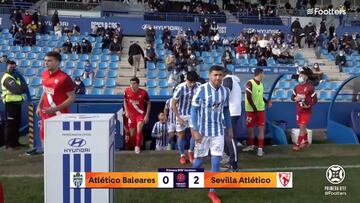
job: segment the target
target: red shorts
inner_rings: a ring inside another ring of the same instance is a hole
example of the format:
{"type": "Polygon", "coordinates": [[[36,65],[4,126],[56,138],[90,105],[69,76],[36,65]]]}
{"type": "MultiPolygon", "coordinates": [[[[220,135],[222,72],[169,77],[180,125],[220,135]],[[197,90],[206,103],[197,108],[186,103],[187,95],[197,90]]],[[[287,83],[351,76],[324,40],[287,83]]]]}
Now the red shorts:
{"type": "Polygon", "coordinates": [[[137,127],[137,123],[142,122],[144,119],[144,115],[138,114],[139,115],[135,115],[129,118],[128,121],[128,128],[131,129],[135,128],[137,127]]]}
{"type": "Polygon", "coordinates": [[[246,119],[247,127],[250,128],[254,128],[256,124],[258,127],[265,126],[265,111],[262,111],[258,112],[246,112],[246,119]]]}
{"type": "Polygon", "coordinates": [[[297,119],[297,124],[298,126],[303,125],[307,125],[309,122],[311,118],[312,113],[310,112],[297,112],[296,121],[297,119]]]}

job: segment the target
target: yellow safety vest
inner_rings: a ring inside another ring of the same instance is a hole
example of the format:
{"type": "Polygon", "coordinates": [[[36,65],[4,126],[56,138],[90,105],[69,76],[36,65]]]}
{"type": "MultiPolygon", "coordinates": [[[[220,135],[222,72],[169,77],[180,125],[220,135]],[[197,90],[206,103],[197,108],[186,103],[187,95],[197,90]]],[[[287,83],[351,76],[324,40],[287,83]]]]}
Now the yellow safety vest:
{"type": "Polygon", "coordinates": [[[10,77],[11,79],[15,80],[18,85],[21,85],[21,82],[19,78],[17,79],[16,79],[11,75],[10,74],[5,72],[1,80],[2,92],[2,99],[3,103],[10,102],[18,102],[23,100],[23,98],[22,94],[14,94],[9,91],[4,85],[4,81],[8,78],[10,77]]]}

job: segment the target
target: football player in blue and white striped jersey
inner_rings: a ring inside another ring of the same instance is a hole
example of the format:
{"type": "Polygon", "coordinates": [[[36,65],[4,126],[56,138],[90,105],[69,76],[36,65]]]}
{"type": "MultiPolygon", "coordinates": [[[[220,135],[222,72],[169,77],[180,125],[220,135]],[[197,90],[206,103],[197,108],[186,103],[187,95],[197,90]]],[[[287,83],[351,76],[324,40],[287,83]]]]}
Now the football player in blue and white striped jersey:
{"type": "Polygon", "coordinates": [[[156,138],[156,150],[158,151],[162,150],[166,150],[169,143],[169,139],[167,125],[165,116],[163,112],[160,112],[158,116],[159,121],[155,123],[155,124],[152,131],[152,137],[156,138]]]}
{"type": "MultiPolygon", "coordinates": [[[[224,77],[224,68],[216,65],[210,68],[209,73],[209,82],[201,85],[197,90],[192,100],[191,118],[193,125],[193,135],[196,142],[194,151],[195,159],[193,163],[193,168],[201,168],[204,157],[208,156],[209,150],[211,155],[211,171],[216,172],[220,171],[220,163],[224,148],[224,141],[225,131],[226,129],[226,136],[233,137],[232,125],[229,108],[229,89],[222,85],[222,81],[224,77]]],[[[217,203],[222,201],[217,196],[214,189],[210,189],[208,196],[213,203],[217,203]]]]}

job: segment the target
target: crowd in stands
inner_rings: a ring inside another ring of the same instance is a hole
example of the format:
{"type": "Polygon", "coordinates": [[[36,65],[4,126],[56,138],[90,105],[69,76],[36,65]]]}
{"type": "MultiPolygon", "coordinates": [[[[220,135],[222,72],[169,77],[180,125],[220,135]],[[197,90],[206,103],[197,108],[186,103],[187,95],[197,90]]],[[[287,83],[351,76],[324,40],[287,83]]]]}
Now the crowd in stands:
{"type": "Polygon", "coordinates": [[[273,0],[270,1],[264,0],[259,1],[259,3],[251,3],[239,0],[234,0],[234,4],[232,4],[228,3],[222,6],[231,12],[236,13],[237,13],[241,16],[266,16],[271,17],[276,16],[276,14],[277,2],[273,0]]]}
{"type": "Polygon", "coordinates": [[[189,2],[180,2],[164,0],[150,0],[152,1],[148,1],[148,5],[151,11],[158,12],[188,13],[191,14],[224,14],[222,10],[220,9],[216,3],[216,1],[210,1],[207,3],[200,0],[192,0],[189,2]]]}
{"type": "Polygon", "coordinates": [[[122,28],[118,22],[115,26],[111,25],[111,24],[104,26],[100,24],[99,25],[95,25],[92,29],[90,36],[97,37],[102,37],[102,49],[109,49],[113,54],[117,54],[120,56],[122,49],[123,32],[122,28]]]}

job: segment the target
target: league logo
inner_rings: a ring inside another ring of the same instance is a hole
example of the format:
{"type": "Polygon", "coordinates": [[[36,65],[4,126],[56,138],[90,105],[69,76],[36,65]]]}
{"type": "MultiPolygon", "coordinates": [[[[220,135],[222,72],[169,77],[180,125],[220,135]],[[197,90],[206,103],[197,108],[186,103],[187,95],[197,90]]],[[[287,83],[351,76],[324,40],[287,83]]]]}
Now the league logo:
{"type": "Polygon", "coordinates": [[[177,182],[181,183],[185,182],[186,177],[184,173],[179,173],[179,175],[178,173],[176,177],[177,181],[177,182]]]}
{"type": "Polygon", "coordinates": [[[329,167],[326,172],[326,177],[329,182],[333,184],[340,184],[345,178],[345,172],[344,168],[338,165],[333,165],[329,167]]]}
{"type": "Polygon", "coordinates": [[[281,184],[285,187],[289,184],[291,177],[291,173],[289,172],[282,172],[280,173],[279,174],[279,179],[281,184]]]}
{"type": "Polygon", "coordinates": [[[78,172],[74,175],[73,176],[73,181],[74,185],[78,188],[82,185],[83,181],[83,175],[82,175],[78,172]]]}

